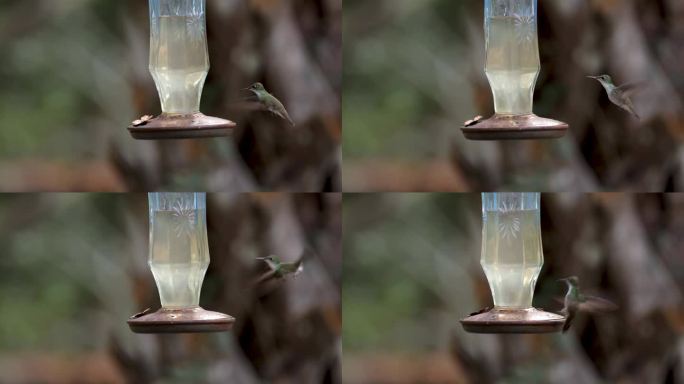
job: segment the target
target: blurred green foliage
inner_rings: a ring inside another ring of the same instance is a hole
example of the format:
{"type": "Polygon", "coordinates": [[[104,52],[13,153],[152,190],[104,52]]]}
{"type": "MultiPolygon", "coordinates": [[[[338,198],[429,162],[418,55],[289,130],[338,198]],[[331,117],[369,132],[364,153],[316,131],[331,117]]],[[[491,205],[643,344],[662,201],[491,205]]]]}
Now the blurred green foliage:
{"type": "Polygon", "coordinates": [[[0,218],[4,228],[0,236],[4,249],[0,264],[0,306],[3,310],[0,319],[0,353],[37,350],[54,351],[76,351],[101,347],[104,341],[92,325],[110,308],[114,313],[121,299],[107,303],[104,298],[115,295],[130,301],[129,285],[120,283],[126,280],[124,266],[118,266],[126,249],[126,241],[120,216],[115,213],[124,208],[122,196],[112,195],[35,195],[17,196],[5,195],[0,198],[0,218]],[[103,281],[104,276],[115,278],[117,289],[107,295],[102,294],[112,287],[112,282],[103,281]],[[16,217],[28,210],[33,218],[16,217]]]}
{"type": "Polygon", "coordinates": [[[50,3],[11,2],[0,6],[3,10],[0,14],[13,18],[2,23],[4,28],[0,34],[0,49],[3,53],[0,75],[0,124],[0,158],[33,157],[39,158],[54,157],[64,160],[71,160],[103,156],[98,137],[104,133],[109,136],[127,124],[134,112],[130,98],[132,92],[126,80],[126,74],[131,63],[125,61],[125,39],[121,22],[128,7],[127,2],[99,0],[81,1],[70,0],[50,3]],[[31,6],[32,13],[23,13],[31,6]]]}
{"type": "Polygon", "coordinates": [[[444,335],[457,325],[460,316],[474,309],[475,303],[471,294],[472,278],[479,272],[472,267],[479,266],[479,228],[473,227],[477,220],[479,201],[476,195],[418,194],[376,194],[364,196],[352,196],[344,200],[344,283],[343,292],[344,320],[343,339],[345,350],[352,352],[371,350],[428,351],[445,344],[444,335]]]}
{"type": "Polygon", "coordinates": [[[461,111],[472,109],[472,102],[468,102],[471,90],[464,78],[468,75],[466,37],[467,2],[447,0],[434,0],[416,1],[410,0],[369,2],[360,0],[345,1],[344,39],[355,44],[344,44],[344,87],[343,114],[345,123],[343,151],[348,159],[376,157],[427,158],[444,150],[443,132],[436,131],[431,122],[448,113],[445,108],[461,111]],[[446,94],[461,94],[449,100],[441,99],[446,94]],[[409,142],[412,151],[405,151],[409,142]],[[454,71],[451,76],[445,70],[454,71]]]}

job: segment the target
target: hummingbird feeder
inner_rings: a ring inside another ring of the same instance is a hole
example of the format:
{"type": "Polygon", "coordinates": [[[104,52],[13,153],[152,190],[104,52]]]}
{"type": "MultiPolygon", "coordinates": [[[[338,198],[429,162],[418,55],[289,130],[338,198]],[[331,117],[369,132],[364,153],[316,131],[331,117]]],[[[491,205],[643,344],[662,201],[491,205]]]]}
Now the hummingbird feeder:
{"type": "Polygon", "coordinates": [[[494,101],[495,113],[491,118],[484,120],[477,119],[467,122],[462,130],[467,139],[474,140],[513,140],[558,138],[564,136],[568,128],[566,123],[537,116],[533,113],[533,96],[536,82],[541,68],[539,51],[537,27],[537,0],[485,0],[485,22],[486,62],[485,71],[491,87],[494,101]]]}
{"type": "Polygon", "coordinates": [[[130,318],[127,323],[134,333],[192,333],[229,331],[232,327],[235,319],[225,314],[205,310],[199,306],[201,286],[210,261],[207,238],[206,223],[206,193],[149,193],[150,232],[149,241],[149,264],[158,289],[162,308],[154,313],[143,312],[130,318]]]}
{"type": "Polygon", "coordinates": [[[200,112],[200,101],[203,88],[210,67],[206,29],[205,0],[149,0],[150,14],[150,51],[149,70],[154,80],[160,97],[162,114],[155,118],[148,116],[134,122],[128,129],[135,139],[146,140],[217,137],[228,136],[236,124],[227,120],[206,116],[200,112]]]}
{"type": "Polygon", "coordinates": [[[540,222],[540,193],[484,193],[482,197],[483,229],[481,264],[486,275],[493,298],[494,309],[474,314],[461,321],[465,331],[473,333],[550,333],[560,331],[565,321],[563,316],[543,311],[532,307],[535,286],[543,264],[543,257],[540,222]]]}

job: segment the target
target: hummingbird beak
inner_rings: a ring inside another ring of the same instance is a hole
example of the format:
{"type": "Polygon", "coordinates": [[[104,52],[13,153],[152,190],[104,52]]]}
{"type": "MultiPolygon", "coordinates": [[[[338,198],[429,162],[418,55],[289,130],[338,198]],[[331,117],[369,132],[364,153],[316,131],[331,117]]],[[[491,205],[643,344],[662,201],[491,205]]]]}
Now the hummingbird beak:
{"type": "Polygon", "coordinates": [[[558,279],[557,282],[567,282],[568,280],[568,278],[561,278],[563,279],[558,279]]]}
{"type": "Polygon", "coordinates": [[[597,76],[587,76],[587,78],[598,80],[600,78],[597,76]]]}

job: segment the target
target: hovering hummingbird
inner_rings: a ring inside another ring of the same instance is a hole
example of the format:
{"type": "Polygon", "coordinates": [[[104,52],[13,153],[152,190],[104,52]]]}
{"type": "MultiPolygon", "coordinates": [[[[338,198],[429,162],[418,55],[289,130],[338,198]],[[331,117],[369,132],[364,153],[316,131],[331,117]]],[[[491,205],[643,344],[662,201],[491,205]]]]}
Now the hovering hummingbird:
{"type": "Polygon", "coordinates": [[[561,311],[561,314],[566,317],[566,320],[563,329],[563,333],[567,332],[571,325],[578,311],[595,312],[607,312],[617,310],[617,305],[605,299],[593,296],[585,295],[580,291],[579,280],[575,275],[567,278],[558,280],[567,284],[568,290],[564,300],[564,307],[561,311]]]}
{"type": "Polygon", "coordinates": [[[257,280],[257,284],[263,283],[272,280],[278,280],[296,276],[302,272],[304,267],[304,260],[307,255],[306,251],[299,259],[293,262],[289,263],[282,262],[277,256],[272,256],[257,258],[265,263],[266,263],[270,270],[264,274],[257,280]]]}
{"type": "Polygon", "coordinates": [[[289,115],[285,107],[276,97],[269,93],[261,83],[256,83],[249,87],[250,88],[244,89],[254,93],[262,107],[279,117],[288,121],[294,128],[295,124],[289,115]]]}
{"type": "Polygon", "coordinates": [[[631,94],[635,91],[639,84],[630,83],[619,86],[614,85],[612,78],[608,75],[602,75],[600,76],[587,76],[598,81],[599,81],[606,91],[611,102],[621,108],[628,112],[638,119],[641,119],[637,112],[631,99],[631,94]]]}

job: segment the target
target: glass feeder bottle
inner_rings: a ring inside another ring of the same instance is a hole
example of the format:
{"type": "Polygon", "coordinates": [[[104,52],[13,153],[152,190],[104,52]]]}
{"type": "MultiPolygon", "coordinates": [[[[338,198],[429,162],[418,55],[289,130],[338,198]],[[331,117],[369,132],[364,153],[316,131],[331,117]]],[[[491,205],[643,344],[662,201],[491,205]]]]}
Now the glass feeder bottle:
{"type": "Polygon", "coordinates": [[[535,286],[544,262],[541,237],[540,214],[540,193],[482,193],[482,214],[483,218],[481,264],[487,278],[492,295],[494,306],[491,310],[478,312],[461,321],[466,331],[476,333],[544,333],[560,331],[565,317],[537,309],[532,306],[535,286]]]}
{"type": "Polygon", "coordinates": [[[209,256],[206,226],[206,203],[204,194],[156,194],[149,194],[150,226],[149,265],[154,276],[159,293],[162,307],[167,309],[194,308],[199,306],[200,292],[204,277],[209,265],[209,256]]]}
{"type": "Polygon", "coordinates": [[[496,308],[531,309],[535,285],[543,264],[540,221],[540,195],[536,193],[485,193],[483,197],[483,233],[481,263],[488,280],[496,308]]]}
{"type": "Polygon", "coordinates": [[[529,0],[505,1],[499,0],[486,0],[485,5],[486,74],[492,90],[496,114],[503,115],[527,115],[533,113],[533,97],[536,81],[541,68],[539,53],[537,31],[537,0],[529,0]]]}
{"type": "Polygon", "coordinates": [[[224,136],[236,125],[230,121],[206,116],[200,113],[201,96],[210,67],[206,26],[206,0],[149,0],[150,24],[150,47],[149,70],[154,80],[161,103],[162,115],[138,126],[134,125],[128,128],[136,139],[169,139],[203,137],[224,136]]]}
{"type": "Polygon", "coordinates": [[[210,66],[207,43],[205,5],[203,0],[150,0],[150,9],[151,31],[149,69],[157,87],[161,102],[162,112],[166,114],[190,114],[199,112],[201,95],[210,66]]]}
{"type": "Polygon", "coordinates": [[[541,69],[537,26],[538,8],[538,0],[484,0],[485,72],[491,88],[494,102],[495,115],[487,120],[468,122],[472,124],[462,129],[468,139],[483,140],[536,139],[562,137],[568,129],[567,124],[557,121],[536,116],[533,112],[533,98],[536,82],[541,69]]]}
{"type": "Polygon", "coordinates": [[[148,262],[157,286],[162,307],[159,311],[150,314],[144,313],[132,317],[128,322],[132,330],[139,333],[213,332],[229,330],[234,320],[231,316],[205,310],[200,307],[200,294],[203,281],[210,262],[206,224],[206,193],[149,193],[149,221],[150,229],[148,262]]]}

